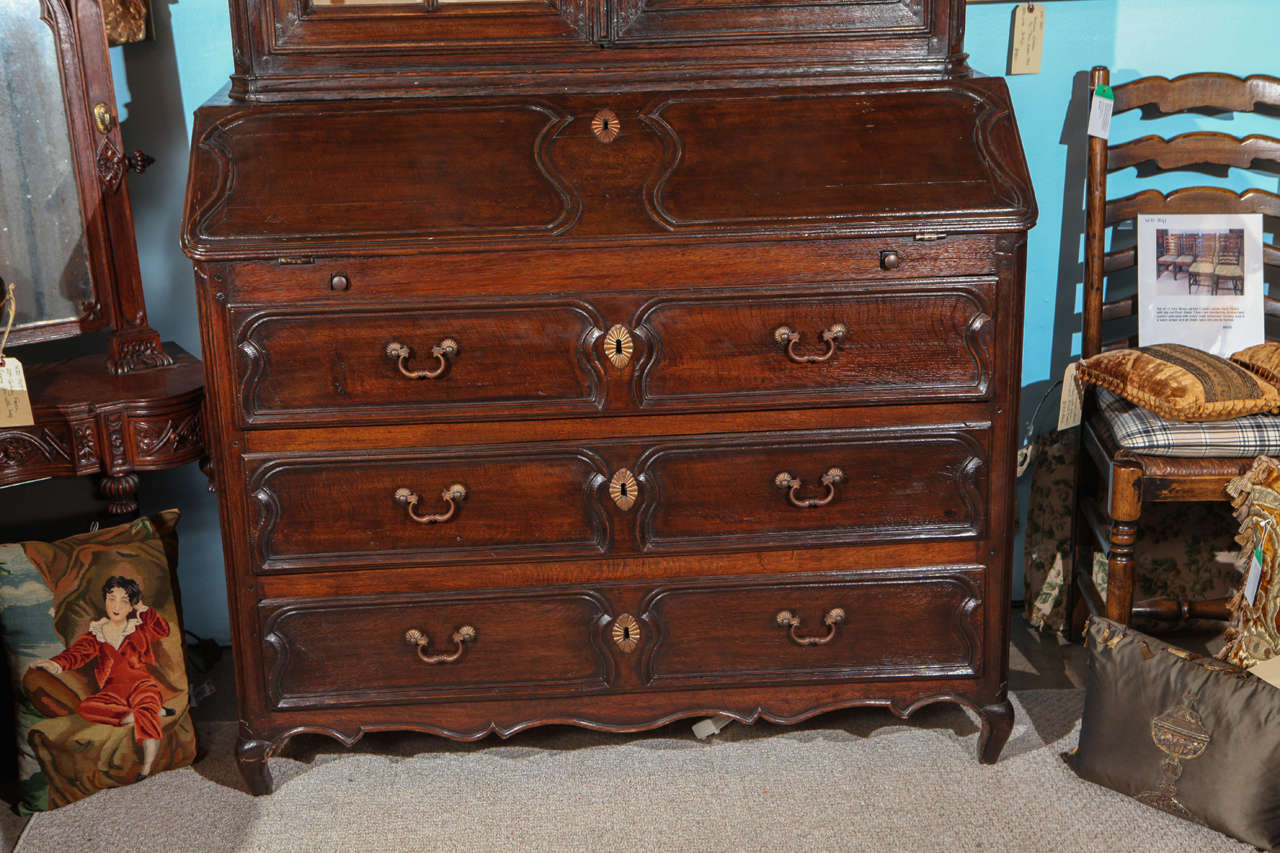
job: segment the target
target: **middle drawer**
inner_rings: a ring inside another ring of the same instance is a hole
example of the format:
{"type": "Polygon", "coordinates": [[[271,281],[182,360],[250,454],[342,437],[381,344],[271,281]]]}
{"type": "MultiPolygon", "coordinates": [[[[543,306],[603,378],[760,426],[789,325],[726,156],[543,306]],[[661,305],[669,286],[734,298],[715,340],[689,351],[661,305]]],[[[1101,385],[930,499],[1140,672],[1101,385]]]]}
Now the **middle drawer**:
{"type": "Polygon", "coordinates": [[[249,537],[256,571],[269,573],[336,568],[361,568],[612,555],[697,552],[932,539],[971,538],[985,536],[990,430],[965,425],[865,428],[596,441],[581,446],[563,442],[447,448],[284,454],[250,453],[243,457],[246,499],[256,510],[249,537]]]}

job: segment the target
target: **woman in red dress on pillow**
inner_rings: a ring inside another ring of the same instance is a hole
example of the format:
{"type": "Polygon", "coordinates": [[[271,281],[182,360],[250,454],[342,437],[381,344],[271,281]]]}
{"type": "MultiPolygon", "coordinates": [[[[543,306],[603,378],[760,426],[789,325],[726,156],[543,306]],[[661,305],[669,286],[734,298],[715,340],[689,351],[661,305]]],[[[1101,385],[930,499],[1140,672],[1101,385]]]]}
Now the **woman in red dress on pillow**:
{"type": "Polygon", "coordinates": [[[161,734],[160,717],[171,715],[172,711],[163,707],[162,689],[147,667],[156,663],[152,643],[169,635],[170,628],[166,620],[142,602],[141,588],[134,579],[114,575],[104,583],[103,592],[106,617],[91,622],[88,630],[63,652],[49,659],[31,664],[55,675],[81,666],[96,658],[95,675],[100,690],[79,702],[78,714],[87,721],[117,726],[135,725],[135,741],[142,747],[143,761],[139,780],[149,775],[158,750],[161,734]]]}

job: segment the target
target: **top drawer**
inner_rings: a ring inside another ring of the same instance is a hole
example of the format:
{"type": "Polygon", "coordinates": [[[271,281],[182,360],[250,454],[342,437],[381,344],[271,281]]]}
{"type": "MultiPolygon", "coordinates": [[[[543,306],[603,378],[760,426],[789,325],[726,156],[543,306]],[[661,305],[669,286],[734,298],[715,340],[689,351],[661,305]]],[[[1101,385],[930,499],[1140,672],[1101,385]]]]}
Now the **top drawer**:
{"type": "Polygon", "coordinates": [[[994,370],[992,320],[995,282],[981,279],[758,288],[615,297],[589,294],[575,300],[433,301],[429,308],[406,304],[342,309],[316,306],[232,308],[240,422],[247,427],[296,424],[446,421],[569,416],[614,413],[763,409],[800,406],[987,399],[994,370]]]}

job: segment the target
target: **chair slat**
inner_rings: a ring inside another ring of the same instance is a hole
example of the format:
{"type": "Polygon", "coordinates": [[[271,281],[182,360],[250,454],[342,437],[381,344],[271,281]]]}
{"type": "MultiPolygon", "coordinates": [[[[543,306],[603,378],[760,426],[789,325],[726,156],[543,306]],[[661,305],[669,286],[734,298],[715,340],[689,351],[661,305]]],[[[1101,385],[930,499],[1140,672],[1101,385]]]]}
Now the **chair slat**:
{"type": "Polygon", "coordinates": [[[1129,248],[1108,252],[1103,258],[1103,272],[1108,274],[1135,266],[1137,262],[1136,247],[1129,248]]]}
{"type": "Polygon", "coordinates": [[[1134,348],[1138,347],[1138,335],[1133,335],[1121,338],[1109,339],[1102,343],[1101,350],[1105,352],[1119,349],[1134,348]]]}
{"type": "Polygon", "coordinates": [[[1171,171],[1201,164],[1211,164],[1248,169],[1269,167],[1273,170],[1280,168],[1280,139],[1254,133],[1242,139],[1218,132],[1192,132],[1178,135],[1168,139],[1152,135],[1108,148],[1107,169],[1111,172],[1153,161],[1161,170],[1171,171]]]}
{"type": "Polygon", "coordinates": [[[1114,112],[1118,113],[1150,105],[1167,114],[1190,110],[1210,109],[1241,112],[1253,112],[1258,105],[1280,107],[1280,78],[1266,75],[1255,75],[1245,78],[1216,73],[1186,74],[1170,80],[1164,77],[1148,77],[1112,87],[1115,98],[1114,112]]]}
{"type": "Polygon", "coordinates": [[[1139,213],[1150,214],[1259,213],[1269,216],[1280,216],[1280,195],[1253,187],[1239,194],[1220,187],[1195,186],[1175,190],[1166,195],[1156,190],[1147,190],[1107,202],[1105,208],[1105,222],[1109,224],[1137,217],[1139,213]]]}
{"type": "Polygon", "coordinates": [[[1105,302],[1102,307],[1102,318],[1107,321],[1132,316],[1137,312],[1137,299],[1135,294],[1127,297],[1105,302]]]}
{"type": "Polygon", "coordinates": [[[1280,300],[1272,297],[1268,295],[1264,295],[1264,315],[1274,317],[1280,317],[1280,300]]]}

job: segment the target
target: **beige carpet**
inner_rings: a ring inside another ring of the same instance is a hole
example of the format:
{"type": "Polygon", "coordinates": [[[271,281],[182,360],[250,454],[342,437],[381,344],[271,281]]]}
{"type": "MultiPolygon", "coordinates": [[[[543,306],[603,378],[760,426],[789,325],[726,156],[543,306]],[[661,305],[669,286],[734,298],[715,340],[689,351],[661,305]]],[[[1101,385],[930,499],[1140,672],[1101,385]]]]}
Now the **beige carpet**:
{"type": "Polygon", "coordinates": [[[1252,849],[1207,829],[1183,822],[1075,778],[1058,754],[1074,744],[1083,695],[1080,690],[1030,690],[1015,694],[1017,725],[999,764],[988,767],[975,762],[977,723],[954,705],[925,708],[907,724],[878,709],[861,709],[823,716],[797,727],[732,725],[705,743],[694,739],[687,723],[639,735],[609,735],[568,728],[534,730],[510,739],[463,745],[419,735],[371,735],[350,751],[323,737],[297,738],[287,758],[271,759],[277,790],[267,798],[244,794],[230,754],[235,724],[215,723],[203,731],[210,754],[193,768],[161,774],[132,787],[104,792],[68,807],[32,818],[17,843],[19,853],[87,851],[418,851],[441,850],[636,851],[657,850],[881,851],[1208,851],[1252,849]]]}

